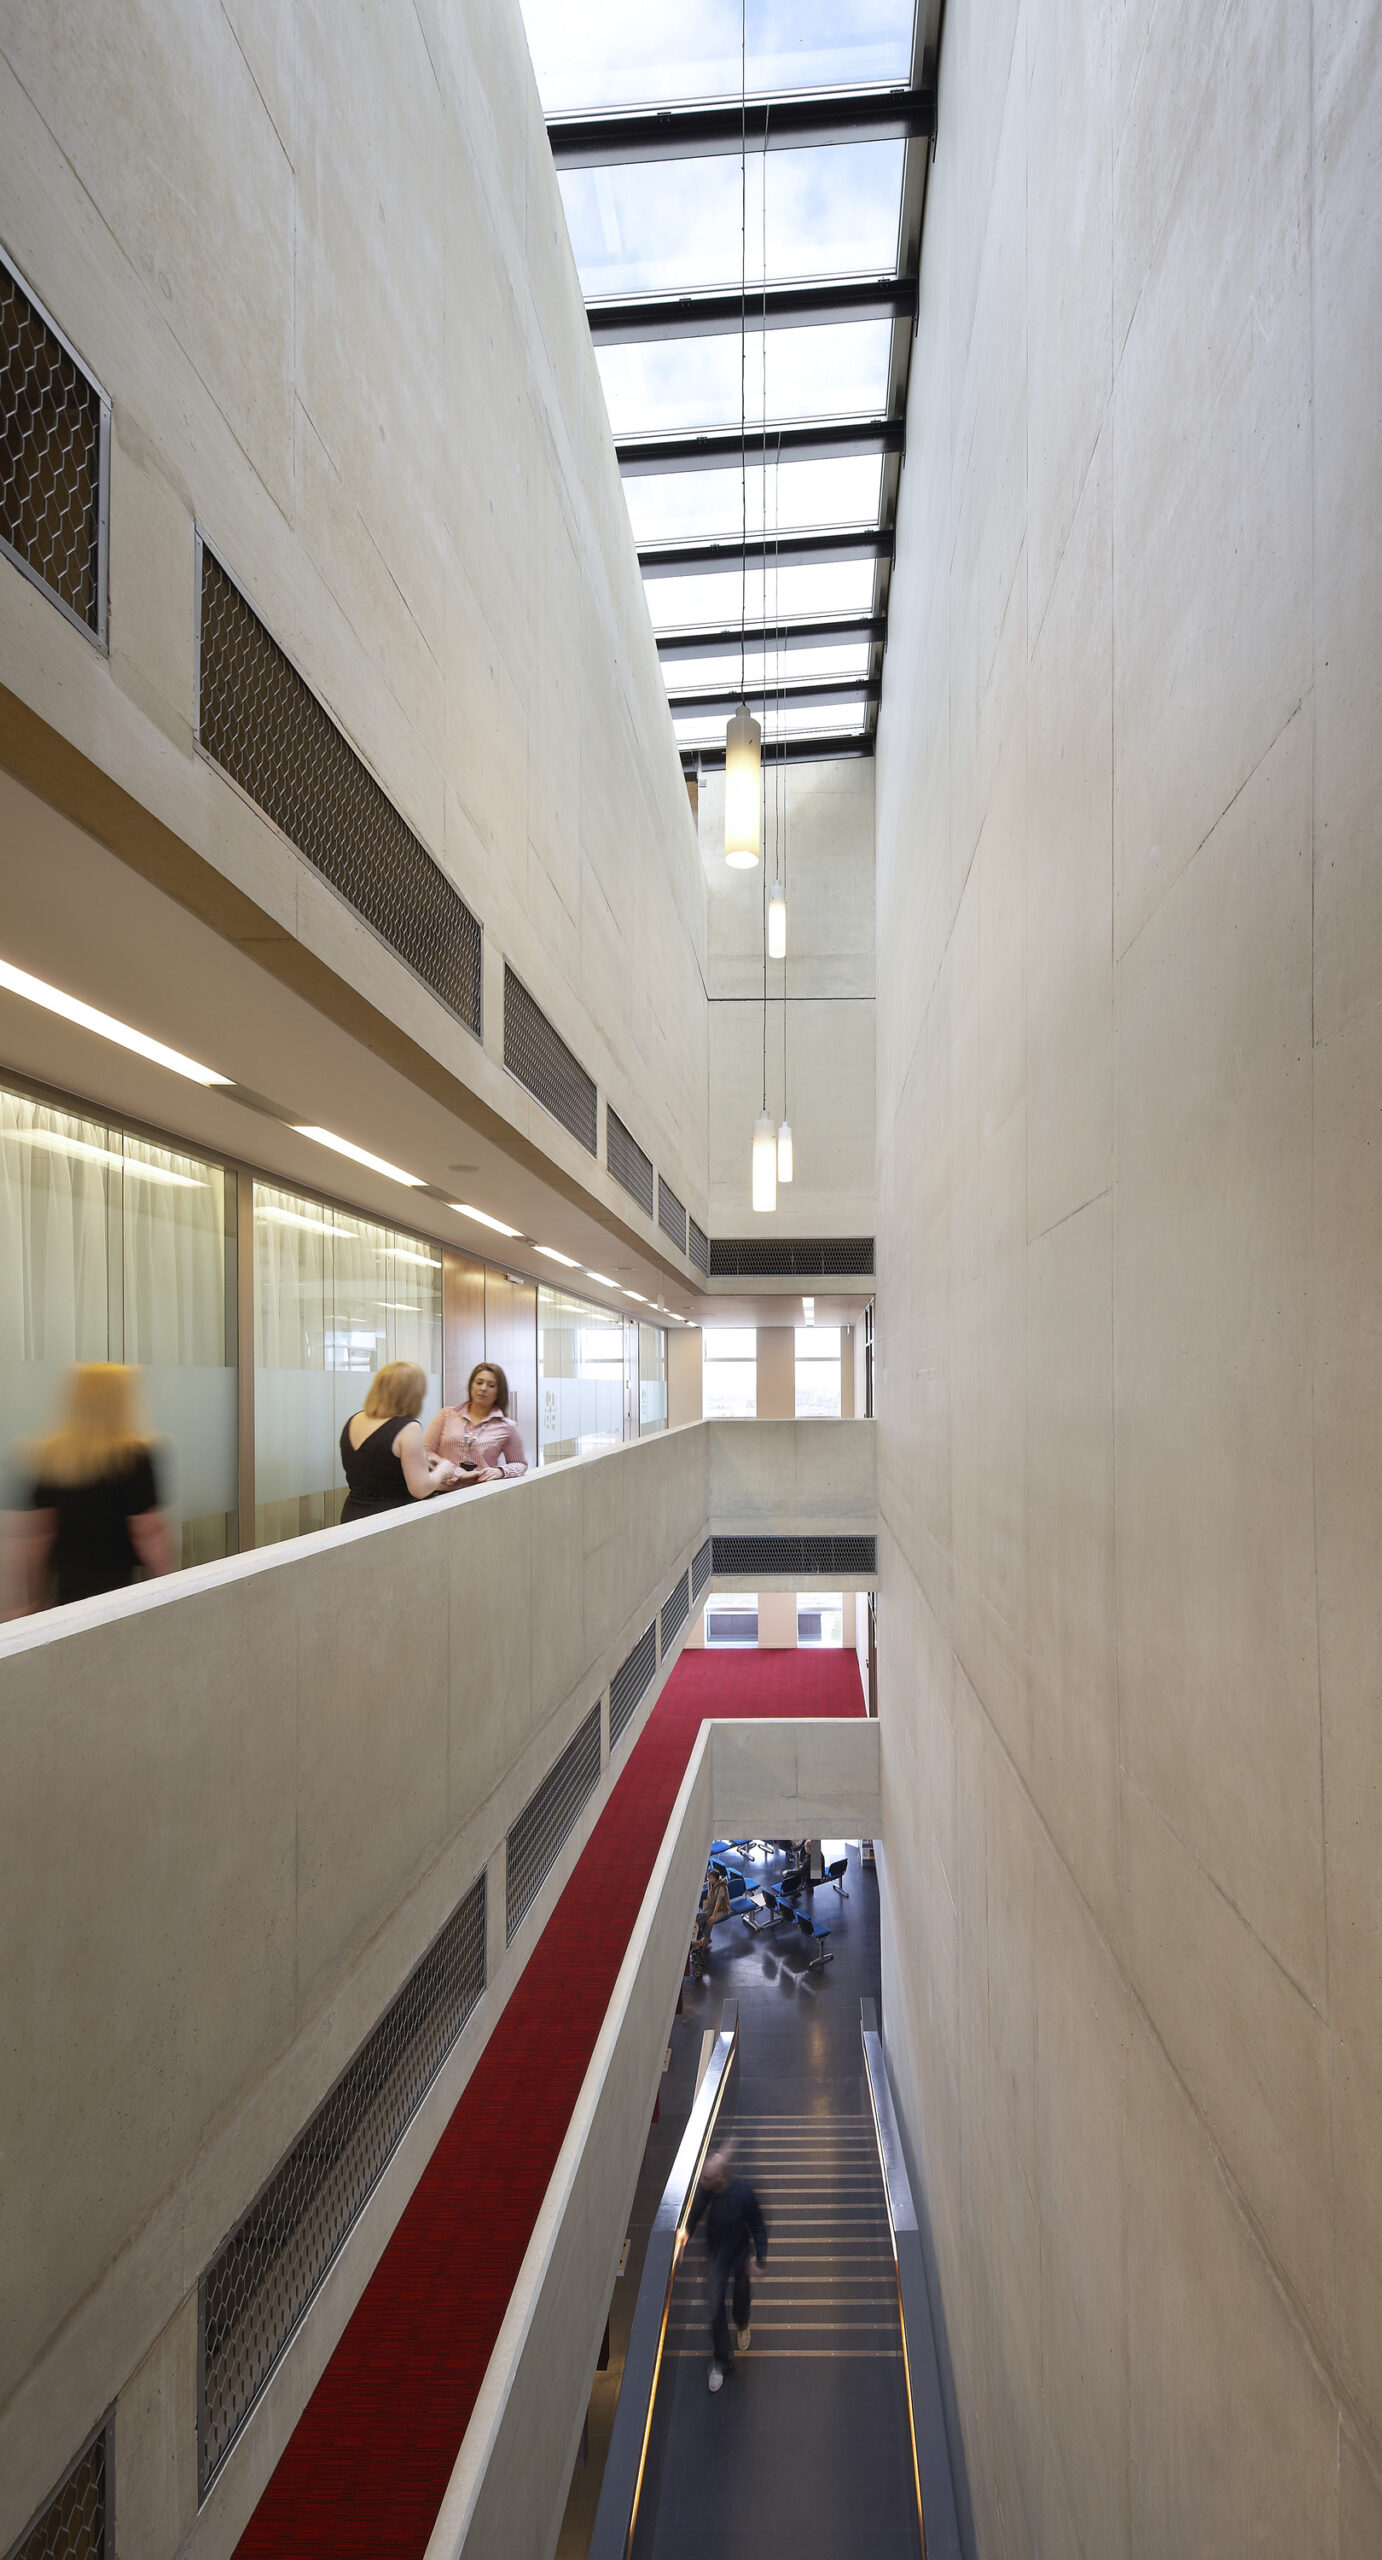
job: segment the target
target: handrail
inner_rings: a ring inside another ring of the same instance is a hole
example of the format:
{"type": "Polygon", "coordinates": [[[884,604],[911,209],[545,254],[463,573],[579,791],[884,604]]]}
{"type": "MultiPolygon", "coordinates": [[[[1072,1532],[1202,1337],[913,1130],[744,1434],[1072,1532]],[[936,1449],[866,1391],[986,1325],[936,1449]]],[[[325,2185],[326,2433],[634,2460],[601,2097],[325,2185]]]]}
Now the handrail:
{"type": "Polygon", "coordinates": [[[737,2001],[723,2004],[721,2023],[653,2223],[641,2277],[590,2548],[590,2560],[626,2560],[631,2549],[646,2461],[673,2284],[686,2233],[686,2222],[714,2132],[738,2039],[737,2001]]]}
{"type": "Polygon", "coordinates": [[[932,2315],[920,2235],[873,1999],[861,1999],[861,2032],[868,2085],[898,2277],[899,2306],[924,2560],[963,2560],[932,2315]]]}

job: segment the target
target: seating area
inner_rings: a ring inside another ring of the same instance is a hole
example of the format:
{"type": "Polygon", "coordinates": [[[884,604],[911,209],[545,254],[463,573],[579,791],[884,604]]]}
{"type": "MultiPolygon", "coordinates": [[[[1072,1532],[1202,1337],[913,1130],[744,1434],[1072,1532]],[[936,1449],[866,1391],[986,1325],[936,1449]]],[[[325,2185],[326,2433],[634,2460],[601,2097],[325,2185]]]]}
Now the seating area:
{"type": "Polygon", "coordinates": [[[832,1961],[831,1923],[809,1906],[816,1889],[832,1888],[845,1899],[848,1861],[843,1855],[825,1862],[819,1841],[715,1840],[712,1844],[689,1958],[692,1975],[699,1980],[709,1973],[715,1928],[726,1920],[740,1920],[757,1935],[783,1925],[805,1937],[813,1946],[808,1969],[832,1961]]]}

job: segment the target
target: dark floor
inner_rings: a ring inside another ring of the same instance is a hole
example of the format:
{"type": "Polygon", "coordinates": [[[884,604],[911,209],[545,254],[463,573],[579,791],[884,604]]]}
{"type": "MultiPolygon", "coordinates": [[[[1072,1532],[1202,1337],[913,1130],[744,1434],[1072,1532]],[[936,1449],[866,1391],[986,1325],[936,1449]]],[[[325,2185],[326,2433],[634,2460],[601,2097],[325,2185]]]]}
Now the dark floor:
{"type": "Polygon", "coordinates": [[[751,2345],[718,2395],[710,2394],[704,2249],[693,2242],[677,2276],[635,2540],[636,2560],[677,2560],[712,2549],[729,2560],[791,2530],[826,2560],[865,2549],[883,2560],[916,2560],[920,2547],[894,2270],[860,2046],[860,1997],[879,1994],[877,1883],[851,1848],[846,1898],[817,1887],[813,1907],[832,1923],[833,1961],[810,1969],[810,1943],[782,1926],[756,1937],[737,1919],[718,1929],[709,1982],[686,1986],[661,2104],[641,2176],[627,2274],[615,2290],[611,2368],[594,2395],[589,2472],[577,2475],[559,2550],[564,2560],[585,2552],[647,2231],[692,2099],[703,2029],[717,2024],[725,1997],[739,2001],[740,2049],[720,2125],[734,2132],[738,2165],[757,2188],[770,2232],[768,2273],[757,2281],[751,2345]]]}

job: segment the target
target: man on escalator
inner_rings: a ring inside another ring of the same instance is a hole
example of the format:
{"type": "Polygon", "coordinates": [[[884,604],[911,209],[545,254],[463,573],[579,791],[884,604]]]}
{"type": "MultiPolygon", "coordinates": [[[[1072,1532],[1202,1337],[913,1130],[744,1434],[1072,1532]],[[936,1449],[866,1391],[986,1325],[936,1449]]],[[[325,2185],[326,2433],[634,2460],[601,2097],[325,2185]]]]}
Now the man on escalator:
{"type": "Polygon", "coordinates": [[[733,2174],[732,2151],[724,2144],[709,2155],[689,2219],[688,2237],[705,2221],[713,2356],[709,2376],[709,2391],[718,2393],[735,2360],[726,2307],[727,2293],[731,2296],[737,2348],[743,2353],[750,2345],[751,2290],[749,2264],[752,2253],[761,2272],[765,2268],[768,2236],[760,2205],[748,2181],[733,2174]]]}

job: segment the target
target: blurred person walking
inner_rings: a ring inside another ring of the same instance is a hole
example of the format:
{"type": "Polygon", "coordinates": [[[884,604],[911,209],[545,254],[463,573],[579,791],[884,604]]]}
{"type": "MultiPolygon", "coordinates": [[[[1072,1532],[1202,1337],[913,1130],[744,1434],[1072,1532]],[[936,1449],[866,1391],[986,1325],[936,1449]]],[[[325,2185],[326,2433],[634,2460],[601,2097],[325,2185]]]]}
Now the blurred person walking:
{"type": "Polygon", "coordinates": [[[688,2224],[688,2237],[705,2221],[713,2357],[709,2375],[709,2390],[716,2394],[733,2368],[735,2344],[741,2354],[750,2348],[751,2286],[749,2264],[752,2253],[761,2272],[766,2264],[768,2233],[756,2195],[746,2179],[734,2175],[732,2149],[725,2143],[708,2156],[688,2224]],[[727,2293],[731,2295],[736,2340],[731,2344],[726,2306],[727,2293]]]}
{"type": "Polygon", "coordinates": [[[56,1429],[27,1449],[30,1484],[27,1508],[10,1513],[6,1526],[4,1614],[17,1616],[124,1587],[140,1578],[165,1575],[173,1569],[172,1539],[159,1491],[153,1443],[141,1420],[139,1371],[122,1363],[90,1363],[69,1372],[65,1417],[56,1429]]]}
{"type": "Polygon", "coordinates": [[[504,1370],[493,1362],[481,1362],[470,1373],[465,1401],[457,1407],[443,1407],[428,1425],[425,1437],[428,1450],[452,1461],[459,1470],[462,1483],[476,1483],[525,1473],[528,1465],[518,1425],[508,1418],[509,1390],[504,1370]]]}
{"type": "Polygon", "coordinates": [[[340,1455],[349,1488],[341,1521],[357,1521],[458,1486],[456,1466],[429,1453],[418,1419],[426,1393],[426,1373],[415,1362],[395,1361],[384,1364],[372,1378],[361,1409],[347,1420],[341,1432],[340,1455]]]}

